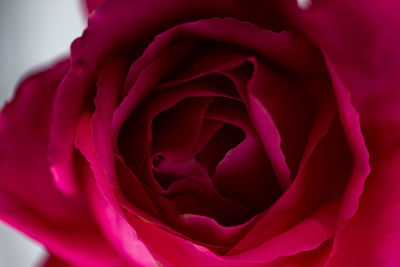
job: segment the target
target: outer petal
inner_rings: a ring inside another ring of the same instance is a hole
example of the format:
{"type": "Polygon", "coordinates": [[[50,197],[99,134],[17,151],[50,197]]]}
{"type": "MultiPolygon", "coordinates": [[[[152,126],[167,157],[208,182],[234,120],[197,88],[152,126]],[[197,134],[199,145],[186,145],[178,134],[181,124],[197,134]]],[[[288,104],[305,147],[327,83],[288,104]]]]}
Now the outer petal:
{"type": "Polygon", "coordinates": [[[89,126],[89,116],[87,114],[81,118],[78,128],[75,143],[76,147],[80,150],[90,164],[90,170],[88,165],[84,167],[88,195],[91,207],[105,234],[115,248],[134,266],[157,266],[154,257],[137,235],[136,231],[128,224],[115,197],[112,187],[99,164],[96,153],[93,149],[93,143],[89,126]]]}
{"type": "MultiPolygon", "coordinates": [[[[399,180],[400,167],[399,138],[397,138],[396,155],[386,155],[387,158],[383,157],[374,164],[373,171],[366,184],[366,189],[361,199],[359,210],[350,222],[345,226],[336,239],[336,246],[331,256],[331,260],[327,266],[331,267],[350,266],[369,266],[373,267],[378,266],[399,266],[400,262],[400,233],[399,229],[400,221],[400,203],[399,199],[400,191],[400,178],[399,180]]],[[[382,135],[377,135],[373,141],[378,146],[382,145],[382,135]]],[[[392,130],[400,131],[399,125],[392,130]]],[[[385,143],[385,148],[394,144],[385,143]]]]}
{"type": "MultiPolygon", "coordinates": [[[[75,267],[72,265],[71,265],[67,263],[62,260],[61,260],[54,256],[49,256],[45,261],[43,264],[43,267],[75,267]]],[[[79,266],[75,266],[76,267],[78,267],[79,266]]]]}
{"type": "Polygon", "coordinates": [[[356,1],[336,0],[314,1],[309,9],[303,11],[296,7],[295,1],[282,1],[282,7],[293,21],[293,25],[300,28],[324,50],[326,55],[331,61],[331,71],[337,72],[336,77],[349,92],[353,104],[360,116],[361,129],[371,156],[371,174],[367,180],[358,211],[348,224],[343,227],[335,242],[329,266],[400,266],[399,252],[400,246],[399,208],[400,204],[399,162],[400,118],[400,35],[396,33],[400,25],[400,5],[398,1],[385,0],[378,2],[372,0],[356,1]]]}
{"type": "Polygon", "coordinates": [[[44,259],[43,264],[42,262],[42,267],[85,267],[81,265],[72,264],[65,261],[53,255],[49,255],[48,258],[44,259]]]}
{"type": "Polygon", "coordinates": [[[83,197],[65,197],[54,185],[47,161],[47,146],[49,131],[50,112],[56,87],[69,67],[69,61],[63,61],[48,70],[33,75],[21,84],[13,101],[5,106],[0,116],[0,219],[20,230],[42,243],[58,257],[66,259],[73,263],[94,266],[106,266],[117,264],[118,258],[115,253],[106,242],[95,224],[83,197]]]}

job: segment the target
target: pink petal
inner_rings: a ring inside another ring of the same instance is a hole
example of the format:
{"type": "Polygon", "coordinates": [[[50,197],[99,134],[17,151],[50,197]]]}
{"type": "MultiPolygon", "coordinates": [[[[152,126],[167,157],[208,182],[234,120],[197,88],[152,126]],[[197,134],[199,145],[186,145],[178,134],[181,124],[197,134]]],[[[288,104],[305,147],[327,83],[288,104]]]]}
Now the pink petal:
{"type": "Polygon", "coordinates": [[[90,164],[90,169],[86,165],[86,180],[87,192],[89,197],[90,205],[101,228],[105,235],[118,252],[133,264],[140,266],[156,266],[155,258],[144,244],[138,237],[135,230],[129,225],[124,216],[119,204],[116,199],[112,187],[99,164],[93,145],[89,128],[89,119],[87,115],[81,118],[77,132],[77,137],[75,141],[76,146],[83,154],[90,164]]]}
{"type": "Polygon", "coordinates": [[[47,150],[51,109],[56,88],[63,76],[69,68],[68,60],[59,63],[48,70],[41,72],[30,77],[21,84],[13,100],[5,106],[1,114],[0,127],[0,159],[0,169],[2,174],[0,180],[0,218],[4,221],[42,243],[57,256],[73,263],[87,265],[107,266],[121,262],[100,232],[87,206],[86,199],[81,195],[70,197],[63,195],[57,188],[54,183],[47,160],[47,150]]]}
{"type": "MultiPolygon", "coordinates": [[[[330,62],[330,68],[333,73],[338,92],[342,97],[344,105],[351,101],[353,108],[346,108],[343,118],[349,121],[358,119],[355,110],[359,115],[361,129],[370,155],[371,173],[366,182],[364,191],[360,199],[360,205],[353,218],[351,218],[338,235],[329,266],[359,265],[368,266],[396,266],[400,264],[398,255],[399,245],[398,208],[399,204],[397,175],[398,171],[399,109],[400,97],[399,83],[400,55],[399,50],[400,40],[399,35],[394,33],[400,24],[399,15],[400,5],[395,1],[382,1],[378,4],[374,1],[338,1],[319,1],[312,8],[305,12],[298,11],[289,3],[284,7],[293,19],[294,23],[304,30],[324,51],[330,62]]],[[[356,210],[362,183],[358,183],[347,198],[349,205],[343,214],[351,215],[356,210]]],[[[353,139],[360,135],[358,129],[353,129],[353,139]]],[[[354,147],[354,153],[360,153],[361,151],[354,147]]]]}

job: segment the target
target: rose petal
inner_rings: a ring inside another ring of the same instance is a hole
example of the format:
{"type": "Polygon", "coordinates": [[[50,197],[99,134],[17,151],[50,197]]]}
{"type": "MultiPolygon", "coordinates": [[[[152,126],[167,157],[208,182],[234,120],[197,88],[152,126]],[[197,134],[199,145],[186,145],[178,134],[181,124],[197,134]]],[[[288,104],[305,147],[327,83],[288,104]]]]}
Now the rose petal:
{"type": "Polygon", "coordinates": [[[121,156],[115,156],[115,161],[116,173],[118,177],[118,184],[114,190],[115,190],[121,205],[128,207],[135,210],[134,214],[140,214],[140,215],[149,219],[151,219],[147,217],[152,217],[154,221],[154,219],[162,221],[159,212],[157,208],[147,194],[146,189],[136,176],[134,175],[132,171],[125,163],[121,156]],[[138,212],[138,209],[144,212],[138,212]]]}
{"type": "Polygon", "coordinates": [[[160,256],[166,259],[174,266],[185,266],[189,265],[198,267],[203,266],[250,266],[252,265],[235,264],[224,260],[203,246],[197,245],[187,240],[165,231],[153,225],[137,219],[131,215],[127,214],[127,216],[132,225],[151,248],[160,253],[160,256]]]}
{"type": "Polygon", "coordinates": [[[348,187],[342,201],[343,201],[340,219],[344,222],[353,216],[358,207],[359,199],[363,191],[365,181],[370,172],[369,155],[360,126],[359,115],[351,103],[350,94],[345,88],[342,82],[331,63],[330,59],[326,58],[328,70],[331,73],[332,81],[334,87],[338,105],[338,108],[342,124],[353,156],[354,164],[348,187]]]}
{"type": "MultiPolygon", "coordinates": [[[[293,79],[287,74],[278,73],[267,67],[264,62],[256,62],[254,73],[249,81],[247,86],[250,110],[250,115],[253,119],[253,123],[259,132],[265,147],[272,143],[273,136],[265,125],[267,121],[272,119],[276,127],[279,131],[278,136],[281,140],[276,144],[280,144],[278,151],[282,150],[292,177],[288,179],[292,180],[296,174],[311,128],[316,106],[308,93],[299,82],[293,79]]],[[[326,83],[329,84],[329,79],[326,83]]]]}
{"type": "Polygon", "coordinates": [[[239,216],[241,210],[245,210],[243,206],[229,199],[227,199],[221,196],[214,186],[212,181],[205,170],[194,158],[185,162],[175,163],[171,162],[167,162],[161,165],[156,171],[161,174],[169,172],[170,175],[178,175],[171,183],[166,191],[162,193],[164,196],[171,197],[182,195],[187,195],[195,197],[199,201],[205,204],[208,209],[214,210],[214,215],[216,215],[220,218],[223,218],[223,214],[231,212],[231,216],[239,216]]]}
{"type": "Polygon", "coordinates": [[[13,101],[6,105],[1,113],[0,130],[1,162],[0,167],[2,175],[0,179],[0,218],[4,221],[42,243],[57,256],[76,264],[106,266],[120,262],[115,251],[109,246],[96,225],[86,204],[86,200],[83,196],[68,197],[62,194],[54,185],[47,161],[47,149],[51,109],[56,88],[63,76],[69,68],[69,63],[67,59],[47,70],[34,75],[21,84],[13,101]]]}
{"type": "Polygon", "coordinates": [[[83,0],[84,4],[86,5],[87,11],[89,14],[94,10],[100,6],[104,1],[105,0],[83,0]]]}
{"type": "Polygon", "coordinates": [[[111,132],[112,118],[114,110],[117,105],[118,99],[122,91],[122,86],[127,68],[129,63],[122,58],[116,56],[111,60],[107,61],[98,72],[96,85],[97,89],[97,93],[94,100],[95,108],[91,119],[90,126],[92,133],[94,146],[104,171],[109,178],[111,182],[116,182],[114,159],[114,150],[111,141],[111,132]]]}
{"type": "Polygon", "coordinates": [[[138,237],[135,231],[126,220],[113,192],[113,188],[109,182],[108,178],[104,175],[103,170],[100,166],[97,156],[93,148],[93,144],[91,134],[89,127],[89,115],[82,117],[78,127],[75,142],[76,147],[80,150],[90,164],[90,170],[88,165],[85,169],[87,192],[89,197],[90,205],[94,212],[95,216],[99,223],[102,230],[111,243],[116,249],[120,253],[133,264],[140,266],[157,266],[153,255],[138,237]]]}
{"type": "Polygon", "coordinates": [[[74,127],[77,119],[81,114],[82,109],[84,109],[85,103],[90,103],[91,98],[88,94],[89,88],[92,89],[86,78],[85,72],[81,66],[73,65],[68,71],[59,85],[56,92],[53,105],[51,112],[52,116],[52,121],[50,125],[49,148],[49,160],[54,178],[56,184],[61,191],[68,195],[78,194],[80,188],[74,172],[74,149],[73,145],[74,127]],[[70,112],[65,112],[67,110],[70,112]]]}
{"type": "Polygon", "coordinates": [[[113,143],[115,144],[117,141],[118,134],[121,127],[125,121],[132,112],[156,87],[159,82],[180,63],[183,58],[188,55],[192,48],[190,43],[184,42],[180,42],[163,51],[161,56],[149,62],[145,56],[143,56],[133,63],[127,76],[124,87],[127,88],[127,84],[134,75],[135,82],[132,86],[128,86],[131,93],[126,96],[121,104],[117,108],[114,113],[113,128],[113,143]]]}
{"type": "MultiPolygon", "coordinates": [[[[307,149],[305,154],[306,158],[302,161],[299,173],[291,186],[274,205],[270,210],[260,216],[260,219],[245,238],[230,252],[235,254],[248,248],[253,246],[257,250],[256,244],[261,244],[267,240],[286,231],[306,218],[311,215],[310,219],[314,216],[309,213],[316,209],[327,209],[326,203],[336,199],[343,193],[351,167],[351,155],[348,150],[343,132],[337,118],[324,138],[326,132],[328,120],[317,127],[313,129],[307,149]],[[320,177],[326,177],[321,180],[320,177]]],[[[331,224],[331,221],[325,221],[326,233],[319,235],[319,240],[315,239],[314,247],[317,247],[336,231],[337,223],[331,224]]],[[[303,248],[300,241],[298,248],[291,253],[296,253],[301,252],[303,248]]],[[[260,260],[268,256],[260,254],[260,260]]],[[[296,239],[292,235],[293,241],[296,239]]]]}
{"type": "Polygon", "coordinates": [[[222,195],[242,203],[254,212],[259,212],[265,209],[280,195],[281,191],[268,159],[265,155],[262,144],[251,125],[248,118],[243,104],[225,99],[224,100],[216,101],[211,105],[207,114],[207,118],[220,120],[240,128],[245,132],[246,136],[243,142],[229,151],[218,165],[212,178],[213,182],[222,195]]]}
{"type": "Polygon", "coordinates": [[[369,128],[369,134],[366,139],[372,156],[373,161],[371,165],[372,169],[371,175],[367,179],[364,192],[360,199],[360,205],[357,212],[354,216],[341,230],[338,234],[335,240],[335,247],[331,254],[328,266],[333,267],[356,264],[366,266],[397,266],[400,262],[399,254],[398,253],[400,234],[398,227],[400,220],[399,216],[400,212],[399,192],[400,186],[398,176],[400,171],[399,140],[399,122],[386,123],[376,124],[369,128]],[[392,139],[387,139],[387,132],[388,130],[396,135],[395,141],[392,139]]]}
{"type": "Polygon", "coordinates": [[[231,256],[231,260],[236,260],[239,262],[244,262],[261,263],[272,262],[278,258],[293,255],[318,248],[320,245],[331,237],[336,226],[338,213],[339,201],[335,201],[320,209],[307,218],[281,234],[264,241],[261,245],[237,255],[231,256]],[[285,247],[281,245],[285,243],[285,247]]]}
{"type": "MultiPolygon", "coordinates": [[[[181,216],[176,208],[176,207],[171,206],[167,199],[160,199],[158,193],[150,190],[149,194],[152,198],[152,200],[156,202],[160,212],[168,215],[167,222],[173,225],[175,229],[172,228],[162,221],[158,221],[155,219],[140,211],[130,203],[127,202],[125,198],[117,197],[124,210],[128,214],[136,216],[166,231],[183,238],[195,237],[202,233],[201,237],[197,238],[197,242],[214,250],[225,251],[229,248],[223,246],[223,244],[231,243],[238,238],[239,235],[246,229],[247,225],[243,225],[236,227],[224,227],[215,223],[214,219],[196,216],[197,215],[190,215],[191,220],[187,220],[188,216],[181,216]]],[[[124,178],[130,182],[137,177],[131,176],[124,178]]],[[[129,169],[125,165],[126,173],[129,169]]]]}
{"type": "MultiPolygon", "coordinates": [[[[299,12],[289,2],[283,8],[292,15],[293,22],[304,30],[325,52],[330,61],[331,67],[335,74],[339,87],[344,87],[350,95],[352,104],[360,117],[361,129],[371,156],[371,174],[367,180],[358,211],[339,234],[332,255],[332,266],[350,265],[354,263],[369,266],[396,266],[400,264],[397,252],[400,246],[395,240],[398,240],[398,222],[396,214],[398,214],[398,186],[396,175],[397,153],[400,92],[399,87],[400,37],[393,32],[400,24],[398,13],[400,7],[396,1],[382,1],[378,4],[374,1],[318,1],[315,6],[306,12],[299,12]],[[352,251],[347,251],[351,247],[352,251]]],[[[356,202],[349,206],[351,211],[356,208],[356,202]]],[[[349,95],[343,99],[349,102],[349,95]]],[[[355,113],[349,109],[348,114],[355,113]]],[[[360,193],[357,189],[355,196],[360,193]]]]}
{"type": "Polygon", "coordinates": [[[196,140],[199,138],[204,118],[207,108],[214,99],[211,97],[201,97],[197,98],[191,98],[182,101],[170,109],[158,115],[152,123],[152,153],[154,154],[161,155],[167,158],[177,160],[181,159],[182,160],[186,159],[189,152],[194,145],[196,140]]]}
{"type": "Polygon", "coordinates": [[[274,261],[267,265],[269,267],[294,266],[299,267],[320,266],[324,266],[326,262],[329,257],[332,246],[332,240],[328,240],[316,249],[311,250],[302,252],[295,255],[294,256],[282,257],[274,261]]]}
{"type": "MultiPolygon", "coordinates": [[[[42,266],[45,267],[73,267],[73,265],[71,265],[56,257],[52,255],[50,255],[45,261],[42,266]]],[[[74,265],[77,267],[80,267],[78,266],[74,265]]]]}
{"type": "MultiPolygon", "coordinates": [[[[228,123],[224,123],[219,129],[214,132],[214,135],[209,137],[208,143],[204,145],[203,149],[200,150],[196,157],[197,161],[201,163],[208,172],[210,176],[213,176],[218,165],[228,152],[229,152],[233,149],[242,143],[245,138],[245,133],[239,128],[232,125],[228,123]]],[[[207,121],[216,121],[208,119],[207,121]]]]}
{"type": "MultiPolygon", "coordinates": [[[[256,59],[250,57],[249,61],[253,64],[254,68],[253,73],[250,79],[246,79],[246,75],[238,75],[239,69],[234,71],[234,73],[227,73],[235,83],[246,104],[246,106],[249,111],[250,117],[253,121],[253,123],[258,131],[264,146],[265,152],[268,156],[278,181],[282,190],[286,190],[290,183],[290,171],[287,165],[285,157],[281,148],[281,138],[279,130],[269,112],[265,107],[263,103],[256,99],[251,95],[249,96],[247,86],[248,81],[253,84],[256,77],[259,77],[258,64],[256,59]]],[[[265,86],[263,82],[261,86],[265,86]]]]}

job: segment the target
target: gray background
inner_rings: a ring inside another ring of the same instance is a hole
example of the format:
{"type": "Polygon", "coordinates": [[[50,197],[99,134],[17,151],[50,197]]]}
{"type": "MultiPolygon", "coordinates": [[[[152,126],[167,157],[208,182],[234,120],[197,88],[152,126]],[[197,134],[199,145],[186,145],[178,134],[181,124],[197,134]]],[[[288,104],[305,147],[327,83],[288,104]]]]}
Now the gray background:
{"type": "MultiPolygon", "coordinates": [[[[0,0],[0,106],[12,96],[15,86],[22,76],[59,58],[68,53],[69,46],[73,39],[79,36],[84,28],[85,22],[79,0],[0,0]]],[[[0,267],[26,267],[35,266],[45,255],[44,249],[38,244],[12,229],[0,221],[0,267]]]]}

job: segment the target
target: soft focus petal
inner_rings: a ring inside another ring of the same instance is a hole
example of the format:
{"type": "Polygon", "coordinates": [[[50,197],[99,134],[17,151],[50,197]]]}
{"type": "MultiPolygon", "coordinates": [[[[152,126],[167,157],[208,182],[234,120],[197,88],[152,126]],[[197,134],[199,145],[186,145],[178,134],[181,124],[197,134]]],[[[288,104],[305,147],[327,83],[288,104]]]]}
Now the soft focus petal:
{"type": "Polygon", "coordinates": [[[43,264],[43,267],[80,267],[76,265],[71,265],[56,257],[52,255],[50,255],[45,261],[43,264]]]}
{"type": "Polygon", "coordinates": [[[107,266],[118,263],[115,251],[109,246],[98,229],[88,208],[85,200],[82,196],[68,197],[59,192],[54,184],[47,160],[47,149],[51,109],[56,88],[69,66],[69,61],[63,61],[50,69],[31,76],[21,84],[13,101],[6,105],[1,113],[0,124],[0,219],[25,233],[40,242],[56,255],[73,263],[94,266],[107,266]]]}

